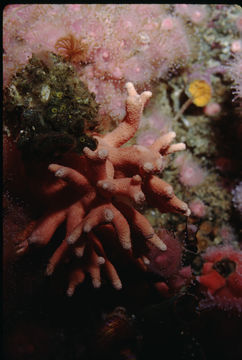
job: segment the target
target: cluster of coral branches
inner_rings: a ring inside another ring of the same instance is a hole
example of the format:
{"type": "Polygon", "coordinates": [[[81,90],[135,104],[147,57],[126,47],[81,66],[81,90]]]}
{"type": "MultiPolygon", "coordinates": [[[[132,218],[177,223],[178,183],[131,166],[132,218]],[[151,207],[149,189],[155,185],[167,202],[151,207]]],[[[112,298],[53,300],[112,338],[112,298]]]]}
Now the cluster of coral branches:
{"type": "MultiPolygon", "coordinates": [[[[185,149],[185,143],[171,144],[176,135],[173,131],[160,137],[149,147],[137,145],[123,147],[121,146],[133,137],[139,126],[140,119],[145,105],[152,93],[145,90],[140,96],[136,91],[132,83],[126,83],[128,95],[126,102],[126,116],[117,128],[103,136],[99,135],[94,136],[98,143],[97,148],[93,152],[89,147],[84,147],[84,155],[79,157],[79,164],[70,167],[56,164],[50,164],[49,169],[56,178],[56,183],[50,184],[49,193],[58,192],[58,182],[67,186],[74,198],[68,203],[63,197],[63,203],[54,207],[50,206],[48,212],[36,223],[30,236],[23,241],[18,241],[16,246],[19,254],[24,253],[30,244],[46,245],[52,238],[57,228],[66,220],[66,235],[50,259],[46,271],[49,276],[61,261],[75,257],[81,262],[71,271],[67,293],[72,295],[77,285],[83,282],[87,273],[91,275],[93,287],[99,287],[101,283],[101,266],[115,288],[120,290],[122,283],[114,266],[107,257],[101,238],[97,236],[96,229],[101,226],[109,226],[114,238],[118,240],[127,253],[132,256],[133,252],[133,244],[136,236],[165,252],[167,246],[158,236],[148,221],[136,208],[145,203],[147,206],[158,208],[161,213],[168,212],[174,212],[189,216],[190,212],[188,205],[176,197],[171,186],[156,175],[160,174],[164,167],[164,159],[167,155],[185,149]]],[[[141,255],[139,261],[146,262],[147,258],[141,255]]]]}

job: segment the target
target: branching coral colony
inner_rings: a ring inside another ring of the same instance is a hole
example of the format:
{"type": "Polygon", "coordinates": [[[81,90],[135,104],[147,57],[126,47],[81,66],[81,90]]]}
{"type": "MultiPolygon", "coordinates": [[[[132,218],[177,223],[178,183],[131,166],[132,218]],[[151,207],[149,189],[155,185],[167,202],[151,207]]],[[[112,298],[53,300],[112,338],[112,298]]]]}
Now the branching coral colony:
{"type": "Polygon", "coordinates": [[[51,275],[59,263],[66,260],[75,259],[77,264],[70,271],[69,283],[67,294],[72,296],[77,285],[83,282],[87,273],[91,276],[94,288],[101,287],[101,266],[115,289],[121,289],[122,283],[114,266],[108,258],[100,231],[107,229],[111,241],[118,241],[129,256],[136,258],[140,262],[146,262],[145,252],[139,251],[135,253],[134,248],[139,247],[143,249],[145,244],[150,244],[165,252],[167,246],[156,234],[149,222],[137,209],[145,202],[148,206],[158,208],[161,213],[168,212],[174,212],[189,216],[190,212],[188,205],[176,197],[171,186],[156,175],[160,174],[164,168],[164,159],[167,155],[185,149],[185,143],[171,144],[177,134],[170,132],[160,137],[149,147],[137,145],[121,147],[133,137],[138,129],[144,106],[152,95],[151,91],[144,91],[139,95],[130,81],[126,85],[128,96],[126,102],[126,116],[116,129],[104,135],[94,134],[93,138],[96,143],[96,147],[85,146],[81,154],[72,149],[65,156],[67,160],[47,165],[49,170],[53,175],[53,179],[46,187],[45,195],[49,197],[47,203],[48,210],[40,220],[31,224],[28,238],[20,236],[16,243],[16,250],[18,254],[23,254],[28,249],[30,244],[45,245],[50,242],[56,230],[62,223],[66,221],[66,233],[64,238],[49,260],[46,271],[47,275],[51,275]]]}

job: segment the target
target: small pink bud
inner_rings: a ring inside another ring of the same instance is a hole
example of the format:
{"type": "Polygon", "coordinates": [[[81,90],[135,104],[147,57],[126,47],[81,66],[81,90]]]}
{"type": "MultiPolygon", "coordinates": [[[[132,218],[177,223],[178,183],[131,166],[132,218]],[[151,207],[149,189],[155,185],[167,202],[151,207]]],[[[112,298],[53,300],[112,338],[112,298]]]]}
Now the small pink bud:
{"type": "Polygon", "coordinates": [[[231,45],[231,50],[233,53],[237,53],[241,51],[242,47],[241,41],[239,40],[234,40],[231,45]]]}
{"type": "Polygon", "coordinates": [[[103,59],[106,60],[109,58],[109,53],[106,51],[104,51],[102,55],[103,59]]]}
{"type": "Polygon", "coordinates": [[[174,23],[172,18],[171,17],[167,17],[169,18],[165,18],[162,22],[161,27],[163,30],[172,30],[174,26],[174,23]]]}
{"type": "Polygon", "coordinates": [[[217,103],[211,103],[206,106],[205,105],[204,112],[207,116],[214,116],[220,113],[221,111],[221,106],[217,103]]]}
{"type": "Polygon", "coordinates": [[[193,215],[200,218],[205,216],[206,212],[206,208],[204,204],[200,199],[195,199],[197,200],[194,200],[189,203],[189,207],[193,215]]]}

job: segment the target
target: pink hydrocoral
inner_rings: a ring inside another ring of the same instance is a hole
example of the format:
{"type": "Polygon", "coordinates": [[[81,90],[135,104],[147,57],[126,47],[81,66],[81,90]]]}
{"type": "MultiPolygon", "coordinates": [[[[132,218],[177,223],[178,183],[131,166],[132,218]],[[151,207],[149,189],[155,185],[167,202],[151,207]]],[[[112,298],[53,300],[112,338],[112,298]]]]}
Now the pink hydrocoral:
{"type": "Polygon", "coordinates": [[[217,307],[226,310],[234,310],[240,313],[242,310],[242,251],[234,249],[231,245],[225,245],[217,247],[211,247],[203,254],[204,264],[202,270],[202,274],[198,278],[206,297],[200,304],[200,308],[217,307]]]}
{"type": "Polygon", "coordinates": [[[190,211],[187,205],[176,197],[171,186],[157,176],[164,168],[164,160],[167,155],[185,149],[185,143],[171,144],[176,135],[173,131],[160,137],[149,147],[138,145],[121,147],[134,136],[138,128],[144,106],[151,96],[151,92],[145,91],[139,96],[132,83],[127,83],[126,115],[124,121],[114,130],[104,135],[95,134],[97,149],[93,151],[87,147],[83,148],[84,156],[71,153],[67,154],[60,160],[60,164],[38,164],[34,170],[34,163],[25,178],[25,186],[38,203],[44,202],[48,210],[37,223],[30,237],[17,241],[16,248],[19,254],[24,253],[32,243],[44,246],[50,242],[55,231],[62,223],[66,221],[66,235],[50,258],[46,272],[50,276],[58,264],[73,257],[77,260],[77,266],[71,272],[69,281],[68,294],[72,295],[77,285],[84,281],[86,273],[90,273],[94,287],[101,287],[101,276],[100,265],[104,268],[114,287],[119,290],[122,286],[121,281],[115,268],[107,256],[100,232],[103,227],[109,231],[108,240],[121,245],[131,257],[134,238],[139,237],[144,243],[151,243],[162,251],[166,251],[166,246],[156,233],[148,221],[135,207],[142,204],[146,200],[148,206],[157,208],[161,212],[174,212],[190,216],[190,211]]]}

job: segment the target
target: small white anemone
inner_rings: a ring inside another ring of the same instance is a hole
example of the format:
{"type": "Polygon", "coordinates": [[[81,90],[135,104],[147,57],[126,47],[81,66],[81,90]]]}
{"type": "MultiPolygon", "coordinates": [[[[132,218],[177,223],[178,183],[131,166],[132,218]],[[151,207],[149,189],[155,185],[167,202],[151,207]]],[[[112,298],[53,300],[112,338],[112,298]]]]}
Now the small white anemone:
{"type": "Polygon", "coordinates": [[[49,98],[50,94],[50,89],[49,85],[46,84],[42,86],[41,91],[41,99],[43,102],[47,102],[49,98]]]}

